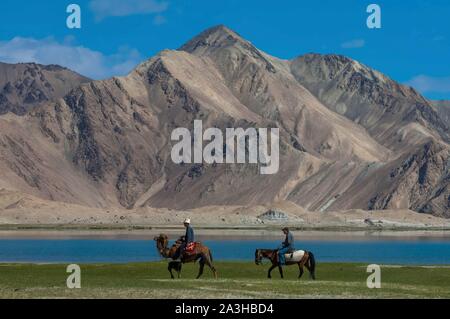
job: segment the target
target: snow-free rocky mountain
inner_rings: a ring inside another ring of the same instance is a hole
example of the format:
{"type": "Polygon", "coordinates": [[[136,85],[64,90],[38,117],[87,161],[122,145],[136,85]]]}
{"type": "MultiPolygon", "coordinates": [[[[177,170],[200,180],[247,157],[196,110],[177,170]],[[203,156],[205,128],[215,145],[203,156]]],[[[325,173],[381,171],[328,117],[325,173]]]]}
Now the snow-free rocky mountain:
{"type": "Polygon", "coordinates": [[[450,218],[450,138],[448,117],[443,116],[438,104],[427,100],[412,88],[397,83],[379,72],[343,56],[308,54],[290,61],[277,59],[259,50],[236,33],[221,25],[205,31],[177,50],[166,50],[140,65],[127,76],[92,82],[60,67],[30,65],[0,66],[0,103],[3,114],[0,118],[0,188],[15,190],[44,199],[98,208],[115,207],[133,208],[142,207],[185,209],[216,205],[255,205],[283,201],[290,201],[310,211],[409,209],[419,212],[450,218]],[[194,119],[202,119],[204,127],[280,127],[280,171],[274,175],[260,175],[257,164],[215,165],[187,164],[175,165],[170,158],[172,130],[178,127],[192,128],[194,119]]]}
{"type": "Polygon", "coordinates": [[[0,62],[0,114],[11,112],[21,116],[29,110],[41,104],[61,98],[73,89],[83,83],[91,80],[65,68],[55,65],[44,66],[33,63],[23,64],[8,64],[0,62]]]}
{"type": "Polygon", "coordinates": [[[450,125],[450,101],[441,100],[439,101],[433,101],[433,105],[434,105],[436,110],[445,122],[446,120],[447,125],[450,125]]]}

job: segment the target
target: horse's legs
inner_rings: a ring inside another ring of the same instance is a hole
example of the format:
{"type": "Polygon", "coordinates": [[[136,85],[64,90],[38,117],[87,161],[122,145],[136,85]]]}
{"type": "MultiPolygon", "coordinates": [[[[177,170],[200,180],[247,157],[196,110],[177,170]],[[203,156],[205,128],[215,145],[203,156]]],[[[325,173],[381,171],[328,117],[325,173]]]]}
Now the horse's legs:
{"type": "Polygon", "coordinates": [[[272,270],[277,266],[274,264],[272,264],[272,265],[268,271],[268,278],[271,279],[272,278],[271,275],[272,270]]]}
{"type": "Polygon", "coordinates": [[[283,270],[281,265],[278,265],[279,270],[281,278],[283,279],[284,278],[283,274],[283,270]]]}
{"type": "Polygon", "coordinates": [[[299,280],[302,276],[304,271],[303,269],[303,265],[302,263],[298,263],[299,270],[299,274],[298,278],[299,280]]]}
{"type": "Polygon", "coordinates": [[[309,272],[310,277],[312,280],[313,277],[310,266],[309,267],[308,263],[309,262],[305,263],[305,266],[309,272]]]}
{"type": "Polygon", "coordinates": [[[309,271],[310,279],[315,280],[315,277],[313,272],[312,271],[311,263],[311,259],[307,259],[309,260],[305,263],[305,266],[308,270],[309,271]]]}

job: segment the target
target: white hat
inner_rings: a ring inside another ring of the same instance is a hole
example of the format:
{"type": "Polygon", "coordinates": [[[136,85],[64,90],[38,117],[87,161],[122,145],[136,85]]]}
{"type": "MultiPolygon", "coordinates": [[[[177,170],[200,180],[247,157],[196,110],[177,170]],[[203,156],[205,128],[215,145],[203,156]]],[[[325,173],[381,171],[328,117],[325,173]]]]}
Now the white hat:
{"type": "Polygon", "coordinates": [[[184,223],[190,224],[191,222],[190,218],[186,218],[184,221],[184,223]]]}

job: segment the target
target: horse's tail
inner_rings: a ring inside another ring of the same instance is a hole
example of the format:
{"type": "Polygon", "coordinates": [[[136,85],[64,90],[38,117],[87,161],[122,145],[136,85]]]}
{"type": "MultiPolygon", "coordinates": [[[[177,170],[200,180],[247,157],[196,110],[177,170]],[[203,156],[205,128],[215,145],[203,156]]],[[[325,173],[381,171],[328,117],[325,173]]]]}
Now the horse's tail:
{"type": "Polygon", "coordinates": [[[314,255],[312,252],[308,252],[309,254],[310,271],[311,278],[314,280],[315,280],[315,273],[316,263],[314,255]]]}

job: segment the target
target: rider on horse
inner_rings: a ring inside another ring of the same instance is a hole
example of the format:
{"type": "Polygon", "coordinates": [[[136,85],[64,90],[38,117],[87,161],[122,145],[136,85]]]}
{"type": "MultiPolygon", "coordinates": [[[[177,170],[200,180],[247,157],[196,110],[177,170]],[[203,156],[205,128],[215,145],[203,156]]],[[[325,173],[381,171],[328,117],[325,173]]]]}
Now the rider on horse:
{"type": "Polygon", "coordinates": [[[191,224],[191,220],[187,217],[184,221],[184,227],[186,228],[186,232],[183,241],[177,250],[173,257],[173,260],[177,260],[183,254],[185,250],[187,245],[194,242],[194,233],[193,229],[190,224],[191,224]]]}
{"type": "Polygon", "coordinates": [[[285,254],[289,253],[294,251],[294,239],[292,234],[287,227],[286,227],[282,229],[283,232],[286,236],[284,242],[283,242],[281,247],[278,251],[279,263],[281,265],[285,265],[286,263],[285,258],[285,254]]]}

